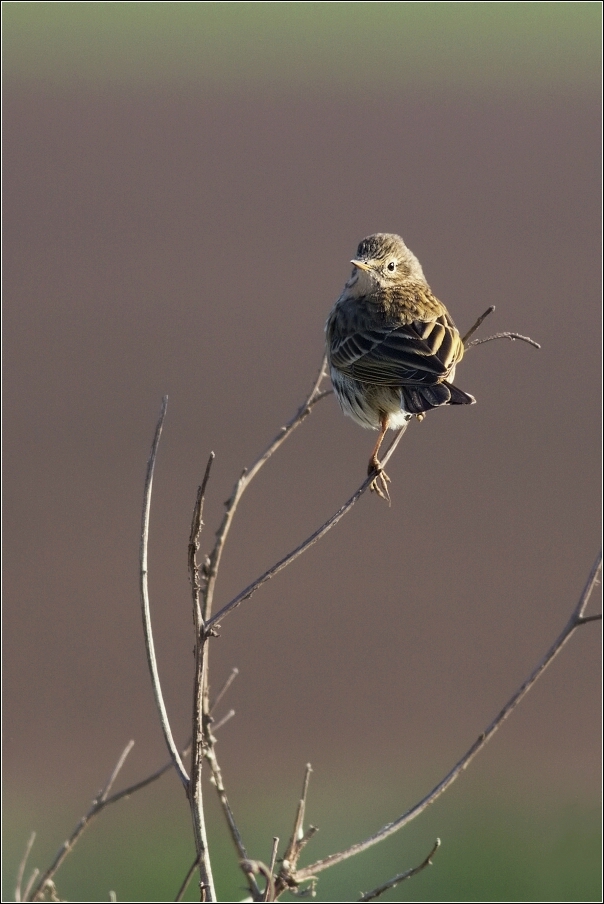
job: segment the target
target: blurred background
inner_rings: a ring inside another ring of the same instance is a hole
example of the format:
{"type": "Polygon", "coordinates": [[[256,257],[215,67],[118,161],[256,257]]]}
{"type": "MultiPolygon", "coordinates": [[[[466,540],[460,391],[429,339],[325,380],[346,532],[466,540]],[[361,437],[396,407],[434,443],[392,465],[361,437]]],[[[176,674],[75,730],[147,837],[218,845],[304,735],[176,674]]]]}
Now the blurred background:
{"type": "MultiPolygon", "coordinates": [[[[480,335],[507,329],[533,336],[543,348],[500,341],[470,351],[455,381],[478,400],[472,408],[440,410],[410,427],[390,466],[392,507],[368,493],[334,531],[226,619],[212,649],[212,687],[217,690],[235,665],[240,673],[217,715],[236,709],[217,743],[227,789],[251,856],[268,861],[272,835],[287,836],[307,763],[314,765],[306,818],[321,829],[305,853],[304,864],[367,836],[427,794],[474,741],[556,638],[580,594],[599,545],[600,141],[600,3],[30,3],[4,2],[4,673],[5,901],[14,894],[14,877],[29,832],[39,831],[29,864],[43,868],[101,787],[129,738],[137,741],[116,788],[141,778],[167,759],[153,703],[140,622],[137,569],[144,471],[163,393],[170,395],[151,513],[150,590],[160,672],[174,733],[184,745],[189,733],[194,658],[186,552],[194,497],[210,450],[217,453],[205,508],[202,550],[209,550],[233,483],[301,404],[322,361],[324,319],[350,273],[350,260],[361,237],[376,231],[400,232],[463,333],[491,303],[497,307],[480,335]]],[[[594,625],[582,629],[468,771],[427,813],[384,845],[319,877],[318,900],[347,900],[422,860],[438,835],[443,843],[432,868],[385,896],[385,900],[599,900],[599,631],[594,625]]],[[[345,419],[329,396],[262,471],[240,504],[217,589],[218,608],[327,519],[360,484],[375,436],[345,419]]],[[[194,854],[188,808],[178,781],[171,775],[102,815],[56,878],[60,897],[78,900],[172,900],[194,854]]],[[[210,836],[221,900],[243,897],[241,877],[213,798],[209,797],[210,836]]]]}

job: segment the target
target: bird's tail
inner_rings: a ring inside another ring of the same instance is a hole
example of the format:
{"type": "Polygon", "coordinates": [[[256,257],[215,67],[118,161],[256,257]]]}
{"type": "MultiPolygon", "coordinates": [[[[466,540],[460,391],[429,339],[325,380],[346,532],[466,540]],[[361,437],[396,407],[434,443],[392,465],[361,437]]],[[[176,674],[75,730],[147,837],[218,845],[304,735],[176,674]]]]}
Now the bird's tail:
{"type": "Polygon", "coordinates": [[[440,406],[445,405],[474,404],[476,400],[473,396],[467,393],[450,383],[444,381],[438,384],[422,386],[402,386],[403,406],[410,414],[419,414],[440,406]]]}

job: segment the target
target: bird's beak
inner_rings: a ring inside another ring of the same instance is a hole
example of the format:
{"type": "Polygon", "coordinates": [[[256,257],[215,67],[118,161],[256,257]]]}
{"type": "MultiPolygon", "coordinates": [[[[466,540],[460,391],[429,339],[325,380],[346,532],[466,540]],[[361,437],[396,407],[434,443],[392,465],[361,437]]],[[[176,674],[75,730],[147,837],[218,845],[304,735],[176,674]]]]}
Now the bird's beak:
{"type": "Polygon", "coordinates": [[[364,261],[354,259],[350,261],[356,268],[366,271],[371,271],[371,266],[364,261]]]}

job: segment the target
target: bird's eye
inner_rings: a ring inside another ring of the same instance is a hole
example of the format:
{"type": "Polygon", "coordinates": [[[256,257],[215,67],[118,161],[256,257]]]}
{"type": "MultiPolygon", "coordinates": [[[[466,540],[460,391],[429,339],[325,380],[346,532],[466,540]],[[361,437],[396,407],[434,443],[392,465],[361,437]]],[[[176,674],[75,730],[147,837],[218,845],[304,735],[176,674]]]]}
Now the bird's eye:
{"type": "Polygon", "coordinates": [[[396,262],[394,261],[390,261],[387,266],[387,268],[390,272],[394,272],[396,269],[396,262]]]}

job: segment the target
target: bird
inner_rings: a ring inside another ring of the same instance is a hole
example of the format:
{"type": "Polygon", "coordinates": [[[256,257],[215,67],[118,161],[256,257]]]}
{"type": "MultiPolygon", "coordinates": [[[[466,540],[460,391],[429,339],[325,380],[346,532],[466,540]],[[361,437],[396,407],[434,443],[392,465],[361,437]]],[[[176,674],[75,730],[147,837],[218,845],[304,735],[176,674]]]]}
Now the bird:
{"type": "Polygon", "coordinates": [[[453,384],[456,368],[464,353],[463,341],[445,306],[431,291],[420,263],[398,234],[378,233],[364,238],[358,246],[351,275],[330,313],[325,326],[327,359],[334,391],[343,412],[363,427],[380,431],[368,463],[368,476],[374,475],[370,489],[389,502],[388,477],[377,457],[387,430],[405,427],[414,416],[421,421],[429,410],[446,405],[466,405],[475,403],[475,398],[453,384]]]}

